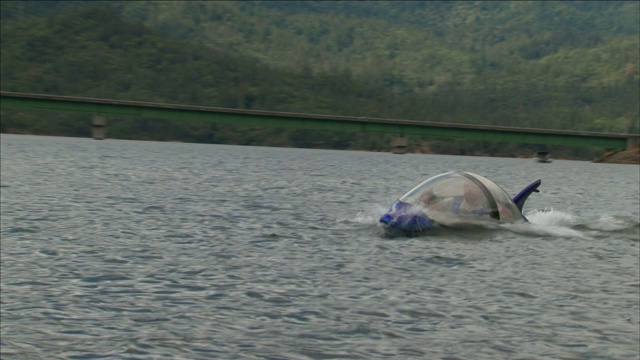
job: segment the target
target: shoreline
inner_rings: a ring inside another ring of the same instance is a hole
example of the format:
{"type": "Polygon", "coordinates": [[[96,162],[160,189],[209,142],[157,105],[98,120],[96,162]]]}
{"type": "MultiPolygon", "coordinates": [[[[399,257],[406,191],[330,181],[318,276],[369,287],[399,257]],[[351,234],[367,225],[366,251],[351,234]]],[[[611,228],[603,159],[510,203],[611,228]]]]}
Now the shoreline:
{"type": "Polygon", "coordinates": [[[636,164],[640,165],[640,147],[636,147],[628,150],[618,150],[610,151],[606,153],[602,156],[592,161],[598,163],[628,164],[636,164]]]}
{"type": "MultiPolygon", "coordinates": [[[[628,164],[640,165],[640,147],[636,147],[628,150],[614,150],[606,152],[604,155],[592,160],[564,159],[560,157],[554,157],[553,160],[565,160],[588,161],[595,163],[628,164]]],[[[64,137],[79,138],[74,136],[51,135],[43,134],[35,134],[27,131],[23,132],[10,129],[11,131],[2,132],[2,134],[13,135],[43,136],[60,137],[64,137]]],[[[181,143],[184,141],[178,140],[158,140],[150,138],[141,138],[139,139],[118,139],[121,140],[148,141],[181,143]]],[[[405,153],[421,154],[454,155],[452,154],[437,154],[423,148],[421,148],[416,151],[409,151],[405,153]]],[[[351,149],[343,149],[346,151],[352,150],[357,151],[371,151],[370,150],[351,149]]],[[[489,155],[476,154],[468,156],[485,156],[492,157],[489,155]]],[[[525,156],[515,155],[514,158],[528,158],[525,156]]],[[[374,152],[392,152],[392,150],[386,151],[372,151],[374,152]]],[[[226,144],[230,146],[235,144],[226,144]]],[[[333,149],[336,150],[343,150],[341,149],[333,149]]]]}

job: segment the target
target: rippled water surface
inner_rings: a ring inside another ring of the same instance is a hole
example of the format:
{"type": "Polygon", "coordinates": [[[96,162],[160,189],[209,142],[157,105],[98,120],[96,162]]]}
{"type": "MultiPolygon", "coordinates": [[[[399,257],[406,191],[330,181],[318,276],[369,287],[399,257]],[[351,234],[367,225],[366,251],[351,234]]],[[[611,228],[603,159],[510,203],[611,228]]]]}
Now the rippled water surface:
{"type": "Polygon", "coordinates": [[[530,159],[494,158],[336,151],[1,135],[1,355],[3,359],[162,359],[379,359],[638,359],[640,330],[639,166],[555,160],[552,164],[539,164],[530,159]],[[531,196],[524,208],[532,224],[445,231],[415,238],[385,238],[376,221],[395,199],[424,179],[448,170],[467,170],[489,177],[513,195],[536,178],[542,179],[541,192],[531,196]]]}

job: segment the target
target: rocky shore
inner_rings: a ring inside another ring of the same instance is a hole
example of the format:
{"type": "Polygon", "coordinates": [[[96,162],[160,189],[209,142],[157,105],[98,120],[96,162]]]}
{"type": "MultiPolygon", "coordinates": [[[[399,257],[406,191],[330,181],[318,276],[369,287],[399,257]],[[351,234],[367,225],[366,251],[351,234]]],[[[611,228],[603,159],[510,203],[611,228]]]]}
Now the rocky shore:
{"type": "Polygon", "coordinates": [[[640,164],[640,146],[632,149],[626,150],[611,151],[596,159],[592,162],[603,163],[629,164],[640,164]]]}

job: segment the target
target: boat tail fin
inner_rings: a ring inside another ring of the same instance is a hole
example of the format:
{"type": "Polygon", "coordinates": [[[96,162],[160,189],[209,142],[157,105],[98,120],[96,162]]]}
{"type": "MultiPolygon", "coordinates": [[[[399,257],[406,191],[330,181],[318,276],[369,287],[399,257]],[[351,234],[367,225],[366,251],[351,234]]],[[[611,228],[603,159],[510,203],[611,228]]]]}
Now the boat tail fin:
{"type": "Polygon", "coordinates": [[[541,181],[542,180],[538,179],[526,187],[521,191],[514,197],[513,198],[513,202],[517,205],[518,209],[522,212],[524,204],[528,197],[534,192],[540,192],[537,188],[541,185],[541,181]]]}

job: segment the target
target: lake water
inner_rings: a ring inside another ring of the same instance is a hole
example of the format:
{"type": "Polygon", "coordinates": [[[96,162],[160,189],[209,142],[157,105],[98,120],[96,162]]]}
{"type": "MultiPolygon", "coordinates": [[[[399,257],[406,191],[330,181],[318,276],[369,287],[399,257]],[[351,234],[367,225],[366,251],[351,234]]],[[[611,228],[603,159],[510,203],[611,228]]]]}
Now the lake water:
{"type": "Polygon", "coordinates": [[[1,135],[1,358],[6,359],[430,359],[636,359],[640,358],[640,166],[557,160],[547,165],[525,159],[381,153],[67,138],[1,135]],[[424,179],[449,170],[467,170],[491,178],[512,195],[537,178],[542,179],[541,192],[531,196],[524,208],[532,224],[445,231],[421,237],[386,238],[376,221],[392,202],[424,179]]]}

